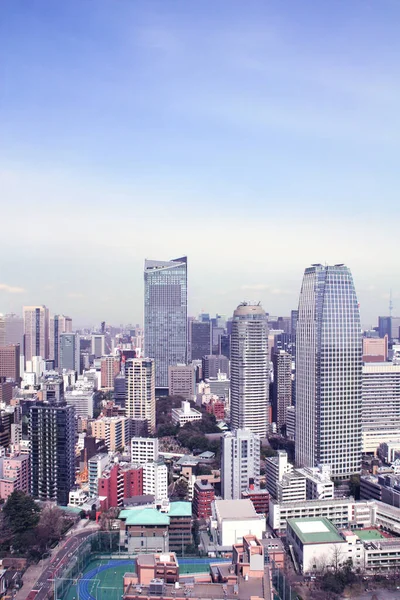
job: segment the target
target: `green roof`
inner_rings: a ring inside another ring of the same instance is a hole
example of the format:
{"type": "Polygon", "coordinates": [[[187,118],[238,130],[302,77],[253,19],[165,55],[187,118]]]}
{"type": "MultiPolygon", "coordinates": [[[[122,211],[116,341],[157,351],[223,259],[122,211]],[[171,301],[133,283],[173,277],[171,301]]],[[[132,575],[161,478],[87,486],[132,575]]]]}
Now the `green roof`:
{"type": "Polygon", "coordinates": [[[134,509],[126,509],[121,511],[119,515],[119,519],[125,519],[127,525],[142,525],[147,526],[158,525],[162,526],[165,525],[169,525],[170,521],[169,517],[167,514],[159,512],[156,508],[148,508],[134,509]]]}
{"type": "Polygon", "coordinates": [[[289,527],[297,536],[303,544],[311,544],[341,542],[345,541],[338,533],[336,529],[330,521],[324,517],[315,517],[313,518],[292,518],[287,521],[289,527]]]}
{"type": "Polygon", "coordinates": [[[352,531],[362,540],[368,541],[376,539],[384,539],[384,537],[378,530],[374,529],[370,529],[358,530],[359,529],[352,531]]]}
{"type": "Polygon", "coordinates": [[[170,509],[168,515],[174,517],[192,517],[192,502],[178,501],[176,502],[170,502],[170,509]]]}

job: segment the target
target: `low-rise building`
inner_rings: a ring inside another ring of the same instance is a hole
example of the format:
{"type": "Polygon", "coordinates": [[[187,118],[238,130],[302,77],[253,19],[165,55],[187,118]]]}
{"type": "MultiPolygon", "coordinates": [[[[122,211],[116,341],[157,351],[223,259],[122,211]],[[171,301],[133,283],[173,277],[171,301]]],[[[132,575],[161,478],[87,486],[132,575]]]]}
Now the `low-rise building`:
{"type": "Polygon", "coordinates": [[[193,409],[188,401],[182,401],[180,408],[172,408],[171,415],[172,421],[175,425],[179,424],[181,427],[187,423],[203,419],[202,418],[202,414],[195,409],[193,409]]]}
{"type": "Polygon", "coordinates": [[[242,491],[242,499],[250,499],[257,513],[266,516],[268,515],[269,501],[269,492],[265,489],[260,489],[259,487],[251,486],[248,490],[242,491]]]}
{"type": "Polygon", "coordinates": [[[177,365],[168,367],[168,380],[169,394],[172,396],[179,396],[188,401],[193,401],[195,397],[196,376],[195,369],[192,365],[179,364],[177,365]]]}
{"type": "Polygon", "coordinates": [[[168,529],[170,521],[169,516],[151,507],[144,507],[142,508],[124,509],[119,513],[120,525],[120,545],[125,547],[130,554],[161,552],[162,553],[169,551],[169,546],[168,529]]]}
{"type": "Polygon", "coordinates": [[[248,499],[245,500],[215,500],[213,506],[213,514],[210,521],[211,528],[216,532],[218,545],[224,547],[230,548],[233,544],[239,543],[243,540],[243,536],[249,534],[255,535],[261,540],[266,529],[265,517],[257,514],[251,501],[248,499]]]}

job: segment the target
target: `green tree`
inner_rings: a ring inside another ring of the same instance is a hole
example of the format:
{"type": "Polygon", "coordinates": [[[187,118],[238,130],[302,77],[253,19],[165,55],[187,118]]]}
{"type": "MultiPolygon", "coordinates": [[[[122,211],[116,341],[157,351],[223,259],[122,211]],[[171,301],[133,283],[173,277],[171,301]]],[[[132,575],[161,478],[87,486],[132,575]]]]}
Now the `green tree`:
{"type": "Polygon", "coordinates": [[[13,533],[26,532],[24,531],[32,529],[38,524],[40,517],[40,507],[35,502],[32,497],[19,490],[15,490],[9,497],[3,509],[6,523],[10,528],[13,533]]]}

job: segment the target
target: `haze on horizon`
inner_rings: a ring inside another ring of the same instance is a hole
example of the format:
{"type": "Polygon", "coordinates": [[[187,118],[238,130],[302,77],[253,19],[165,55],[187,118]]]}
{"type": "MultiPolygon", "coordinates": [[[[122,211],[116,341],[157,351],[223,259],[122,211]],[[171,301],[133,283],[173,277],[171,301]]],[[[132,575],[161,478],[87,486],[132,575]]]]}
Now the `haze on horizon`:
{"type": "Polygon", "coordinates": [[[0,39],[2,86],[0,97],[0,187],[1,209],[0,312],[21,312],[22,304],[46,304],[52,312],[69,314],[76,324],[143,322],[143,259],[167,259],[188,255],[189,315],[206,312],[230,315],[241,300],[260,300],[269,314],[286,315],[297,305],[304,268],[312,263],[344,263],[351,267],[359,299],[363,326],[376,326],[378,314],[388,314],[389,290],[393,289],[394,314],[400,315],[399,262],[396,255],[396,225],[399,215],[399,78],[400,40],[398,36],[400,5],[391,0],[321,3],[271,0],[237,1],[133,0],[55,3],[49,0],[15,2],[7,0],[1,6],[0,39]]]}

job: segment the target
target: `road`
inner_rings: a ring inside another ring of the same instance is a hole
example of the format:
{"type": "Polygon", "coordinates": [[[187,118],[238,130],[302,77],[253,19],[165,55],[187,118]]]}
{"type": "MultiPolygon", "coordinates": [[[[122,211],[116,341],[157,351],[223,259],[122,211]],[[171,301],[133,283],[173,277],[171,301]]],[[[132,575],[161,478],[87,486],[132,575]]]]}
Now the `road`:
{"type": "MultiPolygon", "coordinates": [[[[32,590],[38,590],[38,594],[35,596],[35,600],[46,600],[53,585],[53,578],[57,575],[57,571],[67,563],[71,556],[76,550],[81,543],[98,529],[97,527],[91,527],[84,530],[80,530],[76,533],[72,533],[63,541],[61,546],[51,559],[51,560],[42,572],[32,590]]],[[[27,595],[29,594],[30,590],[28,590],[27,595]]]]}

